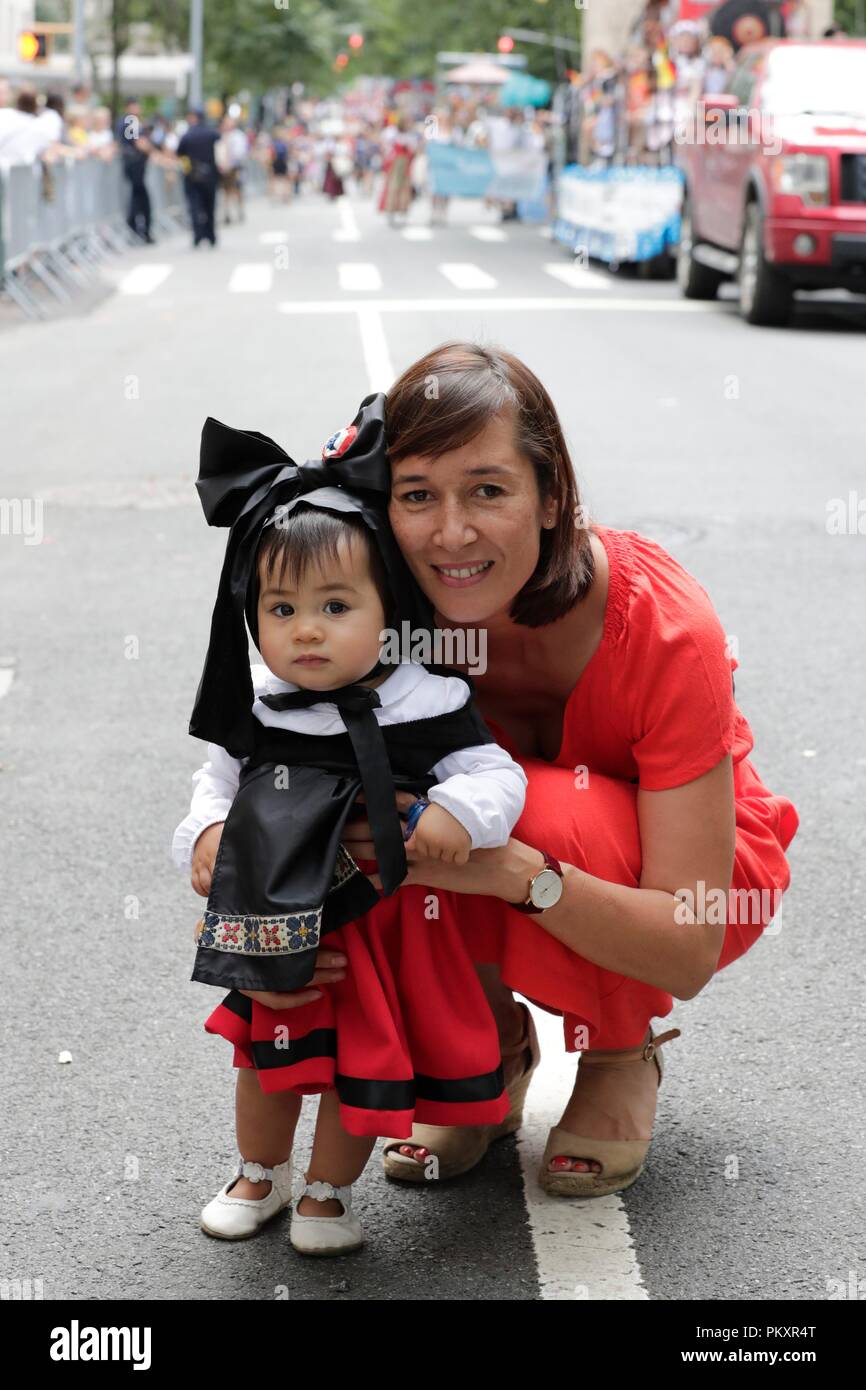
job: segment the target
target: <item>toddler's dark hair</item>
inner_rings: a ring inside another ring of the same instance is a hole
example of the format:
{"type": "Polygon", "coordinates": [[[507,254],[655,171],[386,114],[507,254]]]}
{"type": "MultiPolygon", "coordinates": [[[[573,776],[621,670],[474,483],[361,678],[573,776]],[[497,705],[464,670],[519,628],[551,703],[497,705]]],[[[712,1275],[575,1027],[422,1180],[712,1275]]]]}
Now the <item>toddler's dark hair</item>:
{"type": "Polygon", "coordinates": [[[339,542],[359,535],[366,549],[371,576],[383,605],[386,627],[394,626],[396,603],[392,594],[383,560],[370,529],[357,513],[336,514],[305,503],[299,503],[263,531],[257,550],[254,577],[254,602],[258,603],[258,578],[259,562],[263,560],[268,584],[276,572],[279,585],[287,575],[289,584],[294,588],[313,563],[321,564],[327,559],[339,562],[339,542]]]}

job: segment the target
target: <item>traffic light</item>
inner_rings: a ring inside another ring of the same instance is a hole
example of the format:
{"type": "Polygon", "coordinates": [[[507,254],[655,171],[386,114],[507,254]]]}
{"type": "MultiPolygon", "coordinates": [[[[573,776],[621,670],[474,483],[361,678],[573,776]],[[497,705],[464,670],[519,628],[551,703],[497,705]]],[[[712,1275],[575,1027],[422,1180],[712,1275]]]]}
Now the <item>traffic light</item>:
{"type": "Polygon", "coordinates": [[[497,47],[499,52],[504,54],[512,52],[514,45],[514,39],[508,35],[501,35],[497,42],[497,47]]]}
{"type": "Polygon", "coordinates": [[[349,60],[348,55],[341,52],[336,56],[334,65],[337,69],[341,69],[345,67],[349,60]]]}
{"type": "Polygon", "coordinates": [[[43,33],[37,33],[30,30],[19,32],[17,45],[19,57],[26,62],[42,62],[47,58],[47,36],[43,33]]]}
{"type": "Polygon", "coordinates": [[[358,32],[354,32],[349,35],[348,42],[349,46],[353,49],[358,50],[362,48],[364,43],[364,35],[358,32]]]}

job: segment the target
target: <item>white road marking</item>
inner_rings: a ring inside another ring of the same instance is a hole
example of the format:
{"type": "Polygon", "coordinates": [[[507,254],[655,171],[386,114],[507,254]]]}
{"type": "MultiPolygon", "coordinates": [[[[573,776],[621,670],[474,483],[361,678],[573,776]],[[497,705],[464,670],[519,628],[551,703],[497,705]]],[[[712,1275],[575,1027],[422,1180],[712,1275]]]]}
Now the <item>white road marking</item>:
{"type": "Polygon", "coordinates": [[[538,1033],[543,1058],[528,1091],[523,1125],[517,1136],[529,1223],[535,1251],[542,1299],[562,1301],[585,1300],[648,1301],[649,1295],[642,1283],[624,1206],[618,1195],[586,1200],[550,1197],[538,1186],[537,1176],[549,1130],[558,1121],[574,1083],[577,1054],[564,1052],[562,1019],[530,1005],[538,1033]]]}
{"type": "Polygon", "coordinates": [[[376,291],[382,288],[381,276],[377,266],[372,263],[351,262],[349,263],[339,263],[338,268],[339,279],[341,288],[348,291],[376,291]]]}
{"type": "Polygon", "coordinates": [[[470,234],[477,239],[484,242],[504,242],[508,239],[506,231],[498,226],[485,224],[479,224],[470,227],[470,234]]]}
{"type": "Polygon", "coordinates": [[[490,289],[496,286],[496,280],[480,267],[472,263],[441,263],[438,268],[443,275],[458,289],[474,290],[481,289],[490,289]]]}
{"type": "Polygon", "coordinates": [[[139,264],[122,277],[118,285],[118,291],[123,294],[138,295],[145,295],[150,293],[167,279],[173,269],[172,265],[158,264],[139,264]]]}
{"type": "Polygon", "coordinates": [[[410,226],[402,229],[402,237],[408,241],[427,241],[432,240],[434,234],[432,228],[425,226],[410,226]]]}
{"type": "Polygon", "coordinates": [[[361,235],[358,227],[353,206],[348,198],[344,195],[337,199],[337,205],[341,223],[340,227],[333,232],[333,239],[337,241],[359,241],[361,235]]]}
{"type": "Polygon", "coordinates": [[[13,667],[0,667],[0,699],[7,695],[12,685],[15,673],[13,667]]]}
{"type": "Polygon", "coordinates": [[[234,293],[265,293],[271,289],[273,282],[273,264],[266,263],[243,263],[236,266],[233,271],[228,284],[228,291],[234,293]]]}
{"type": "Polygon", "coordinates": [[[363,353],[371,392],[387,391],[394,381],[396,375],[391,360],[381,316],[375,309],[366,307],[358,310],[358,319],[363,353]]]}
{"type": "Polygon", "coordinates": [[[371,306],[381,312],[407,313],[491,310],[502,311],[578,311],[684,313],[688,314],[715,313],[730,313],[730,306],[717,301],[701,301],[678,299],[603,298],[599,297],[561,295],[554,297],[505,297],[485,298],[461,297],[422,299],[382,299],[366,303],[362,300],[293,301],[278,304],[279,312],[291,314],[316,313],[342,313],[371,306]]]}
{"type": "Polygon", "coordinates": [[[274,245],[286,242],[289,238],[289,233],[286,231],[274,230],[265,232],[260,234],[258,239],[260,244],[267,245],[274,245]]]}
{"type": "Polygon", "coordinates": [[[609,291],[613,288],[613,283],[609,276],[584,265],[563,263],[546,263],[543,267],[544,272],[548,275],[575,289],[591,288],[609,291]]]}

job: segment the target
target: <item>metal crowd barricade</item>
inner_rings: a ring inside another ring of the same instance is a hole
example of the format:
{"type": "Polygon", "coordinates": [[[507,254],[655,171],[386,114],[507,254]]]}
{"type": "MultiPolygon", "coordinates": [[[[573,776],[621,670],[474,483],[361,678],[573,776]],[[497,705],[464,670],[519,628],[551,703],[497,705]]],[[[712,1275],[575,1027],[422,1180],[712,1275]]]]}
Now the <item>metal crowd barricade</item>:
{"type": "MultiPolygon", "coordinates": [[[[75,288],[85,288],[104,257],[142,244],[127,222],[131,191],[119,156],[107,160],[94,155],[82,159],[64,158],[51,162],[0,166],[0,290],[8,294],[29,317],[46,317],[46,311],[35,291],[40,286],[61,302],[69,302],[75,288]]],[[[153,223],[168,236],[189,225],[182,174],[178,168],[150,159],[144,175],[151,202],[153,223]]],[[[244,168],[244,190],[247,195],[263,193],[267,172],[250,156],[244,168]]]]}
{"type": "Polygon", "coordinates": [[[104,255],[122,250],[134,240],[124,225],[122,192],[117,177],[117,160],[105,161],[94,157],[83,160],[62,160],[7,166],[1,170],[4,258],[0,271],[0,287],[31,317],[45,317],[45,310],[34,290],[39,284],[60,302],[70,302],[72,290],[85,287],[104,255]]]}

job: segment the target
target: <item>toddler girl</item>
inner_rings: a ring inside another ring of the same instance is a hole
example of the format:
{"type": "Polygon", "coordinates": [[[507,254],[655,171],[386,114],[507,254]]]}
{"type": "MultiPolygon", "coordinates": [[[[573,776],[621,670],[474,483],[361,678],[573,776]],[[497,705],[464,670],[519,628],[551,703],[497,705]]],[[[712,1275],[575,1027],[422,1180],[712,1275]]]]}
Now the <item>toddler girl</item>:
{"type": "Polygon", "coordinates": [[[405,848],[461,864],[473,848],[504,845],[523,808],[526,774],[495,742],[473,705],[468,677],[440,674],[411,661],[388,667],[379,658],[382,630],[426,621],[423,599],[401,562],[384,510],[388,485],[381,395],[367,398],[353,424],[327,442],[321,464],[294,465],[269,439],[206,422],[198,486],[209,522],[232,526],[191,732],[209,738],[208,760],[195,775],[191,812],[174,833],[173,857],[208,903],[200,925],[194,978],[231,989],[204,1025],[233,1042],[239,1172],[201,1212],[203,1230],[226,1239],[253,1235],[291,1200],[291,1149],[303,1094],[321,1093],[311,1161],[292,1213],[291,1242],[302,1253],[338,1254],[364,1243],[351,1195],[378,1135],[411,1136],[412,1123],[509,1125],[497,1030],[468,952],[456,928],[438,920],[435,895],[414,884],[399,891],[417,895],[417,926],[410,934],[401,924],[394,895],[406,871],[405,848]],[[369,877],[375,861],[354,861],[339,840],[361,791],[385,896],[380,898],[369,877]],[[404,832],[396,808],[395,787],[417,796],[404,832]],[[250,667],[244,616],[264,662],[250,667]]]}

